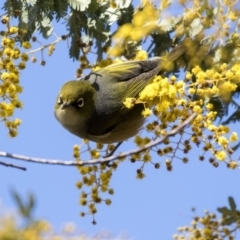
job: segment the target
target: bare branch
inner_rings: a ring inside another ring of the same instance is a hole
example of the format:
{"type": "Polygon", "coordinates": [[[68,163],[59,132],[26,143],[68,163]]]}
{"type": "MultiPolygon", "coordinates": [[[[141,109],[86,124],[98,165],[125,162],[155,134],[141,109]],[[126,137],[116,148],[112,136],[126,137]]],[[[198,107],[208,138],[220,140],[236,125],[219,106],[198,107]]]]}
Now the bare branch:
{"type": "Polygon", "coordinates": [[[28,52],[25,53],[29,54],[32,54],[36,52],[41,51],[52,45],[56,44],[64,39],[60,38],[59,36],[55,41],[51,43],[46,45],[42,45],[42,46],[36,49],[32,50],[28,52]]]}
{"type": "Polygon", "coordinates": [[[19,166],[9,163],[1,162],[0,160],[0,165],[7,166],[5,167],[10,167],[18,169],[25,171],[28,170],[24,167],[19,166]]]}
{"type": "Polygon", "coordinates": [[[118,158],[121,158],[129,156],[138,153],[142,152],[155,146],[158,145],[168,138],[175,135],[181,130],[185,128],[197,115],[198,114],[194,113],[188,117],[184,122],[177,127],[168,132],[163,138],[159,139],[158,139],[147,144],[140,148],[121,153],[119,155],[113,156],[108,157],[100,159],[93,159],[82,161],[69,161],[50,159],[45,159],[26,156],[8,153],[4,152],[0,152],[0,157],[10,158],[24,161],[31,162],[46,164],[60,165],[69,166],[81,166],[94,164],[98,164],[112,161],[118,158]]]}

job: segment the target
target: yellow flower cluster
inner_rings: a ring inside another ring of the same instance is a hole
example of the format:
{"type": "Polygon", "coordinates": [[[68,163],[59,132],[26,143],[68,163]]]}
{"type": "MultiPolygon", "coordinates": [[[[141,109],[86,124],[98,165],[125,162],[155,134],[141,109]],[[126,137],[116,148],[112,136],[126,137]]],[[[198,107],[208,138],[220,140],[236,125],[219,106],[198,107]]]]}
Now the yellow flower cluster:
{"type": "MultiPolygon", "coordinates": [[[[97,211],[97,205],[104,201],[106,205],[111,205],[111,199],[104,199],[101,195],[101,193],[106,193],[106,192],[110,195],[114,195],[114,190],[109,186],[113,171],[117,168],[119,163],[125,159],[120,159],[116,161],[109,163],[104,163],[96,165],[78,166],[78,169],[82,177],[81,180],[76,183],[76,187],[83,190],[81,193],[79,202],[81,206],[86,206],[88,210],[87,212],[81,212],[80,216],[84,217],[87,213],[94,215],[97,211]],[[87,187],[90,188],[90,192],[85,192],[83,189],[87,187]]],[[[83,144],[79,146],[74,144],[73,151],[73,155],[76,159],[76,161],[80,161],[80,150],[83,146],[87,146],[91,159],[99,158],[101,153],[105,150],[108,155],[108,151],[112,151],[115,147],[113,144],[109,144],[104,150],[104,145],[97,143],[95,148],[92,148],[88,141],[83,141],[83,144]]],[[[146,160],[147,162],[147,155],[146,160]]]]}
{"type": "MultiPolygon", "coordinates": [[[[182,81],[175,81],[175,76],[171,77],[170,82],[168,78],[163,78],[160,76],[156,76],[151,83],[147,85],[139,95],[139,100],[148,104],[145,104],[149,106],[155,105],[154,111],[155,110],[154,114],[157,115],[161,122],[171,122],[176,121],[177,118],[184,115],[187,109],[183,108],[179,108],[179,104],[183,106],[185,101],[183,98],[184,94],[183,87],[184,85],[182,81]],[[175,107],[178,106],[178,108],[175,107]]],[[[142,114],[146,117],[151,115],[152,111],[146,107],[142,114]]]]}
{"type": "MultiPolygon", "coordinates": [[[[174,240],[196,240],[219,239],[225,239],[232,240],[236,239],[235,236],[240,228],[239,221],[236,217],[233,221],[232,219],[232,224],[229,224],[228,219],[228,215],[221,213],[221,216],[217,217],[217,215],[206,210],[204,216],[195,216],[192,221],[190,226],[186,226],[180,227],[178,229],[178,234],[174,234],[173,237],[174,240]]],[[[228,211],[231,212],[232,210],[231,210],[226,207],[225,207],[228,211]]],[[[237,214],[237,210],[234,210],[236,212],[237,214]]]]}
{"type": "Polygon", "coordinates": [[[114,46],[108,50],[108,54],[112,56],[119,56],[124,50],[124,46],[125,46],[127,42],[135,42],[139,41],[143,38],[148,35],[158,27],[158,23],[157,20],[159,19],[160,13],[158,9],[154,7],[152,3],[147,1],[144,5],[143,8],[137,10],[133,16],[132,23],[127,23],[121,26],[114,35],[113,38],[115,42],[114,46]]]}
{"type": "MultiPolygon", "coordinates": [[[[22,107],[22,103],[18,97],[22,91],[22,87],[19,81],[19,70],[25,69],[26,65],[25,62],[28,61],[28,55],[24,53],[21,53],[20,49],[16,45],[15,38],[17,35],[19,30],[18,27],[12,26],[5,32],[1,38],[0,63],[0,120],[3,120],[5,122],[5,126],[9,129],[9,133],[11,137],[15,137],[17,134],[17,129],[21,122],[19,119],[11,120],[10,119],[13,115],[16,109],[22,107]]],[[[25,42],[21,45],[26,48],[30,47],[29,42],[25,42]]]]}
{"type": "Polygon", "coordinates": [[[237,88],[240,84],[240,63],[233,65],[230,70],[227,68],[227,64],[223,63],[218,69],[213,69],[204,71],[198,66],[192,69],[192,73],[187,72],[186,77],[187,80],[191,81],[194,73],[196,80],[189,85],[188,93],[191,94],[197,93],[200,97],[207,98],[218,95],[223,101],[229,101],[233,93],[237,88]]]}

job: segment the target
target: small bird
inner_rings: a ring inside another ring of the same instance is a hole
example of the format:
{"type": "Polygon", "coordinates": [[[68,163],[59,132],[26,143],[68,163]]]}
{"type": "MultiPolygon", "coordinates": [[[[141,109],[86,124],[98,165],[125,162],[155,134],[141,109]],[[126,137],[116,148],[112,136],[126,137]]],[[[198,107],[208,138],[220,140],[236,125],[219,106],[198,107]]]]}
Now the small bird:
{"type": "MultiPolygon", "coordinates": [[[[163,66],[165,61],[160,57],[155,57],[151,59],[139,61],[132,61],[114,64],[99,70],[92,72],[81,80],[76,80],[70,81],[63,85],[57,98],[55,106],[55,115],[58,121],[69,131],[76,136],[96,142],[101,143],[110,143],[121,142],[137,134],[141,128],[145,121],[141,113],[144,108],[143,104],[135,104],[133,108],[129,109],[125,107],[123,103],[126,98],[137,98],[142,89],[160,72],[164,71],[165,67],[163,66]]],[[[173,62],[186,52],[186,47],[183,45],[179,45],[168,54],[167,59],[169,62],[173,62]]]]}

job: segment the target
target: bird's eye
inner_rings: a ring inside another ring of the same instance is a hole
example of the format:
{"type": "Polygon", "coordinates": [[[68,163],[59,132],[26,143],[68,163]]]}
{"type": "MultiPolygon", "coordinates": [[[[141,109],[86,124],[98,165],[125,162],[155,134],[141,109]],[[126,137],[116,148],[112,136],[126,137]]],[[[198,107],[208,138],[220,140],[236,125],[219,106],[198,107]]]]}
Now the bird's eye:
{"type": "Polygon", "coordinates": [[[58,99],[58,104],[62,104],[63,103],[62,96],[61,94],[58,99]]]}
{"type": "Polygon", "coordinates": [[[77,106],[80,108],[84,106],[84,100],[85,99],[81,98],[77,101],[77,106]]]}

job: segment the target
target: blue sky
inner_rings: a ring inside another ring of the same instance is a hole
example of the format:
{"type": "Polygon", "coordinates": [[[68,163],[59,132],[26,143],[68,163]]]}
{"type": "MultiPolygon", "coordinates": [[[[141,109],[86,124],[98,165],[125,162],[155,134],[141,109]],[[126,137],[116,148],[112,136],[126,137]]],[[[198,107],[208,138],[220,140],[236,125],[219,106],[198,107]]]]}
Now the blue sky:
{"type": "MultiPolygon", "coordinates": [[[[215,211],[217,207],[227,205],[227,197],[232,195],[240,208],[240,196],[239,191],[240,174],[239,169],[233,170],[228,170],[223,162],[218,168],[212,167],[207,160],[201,162],[197,159],[202,149],[195,149],[188,155],[190,162],[184,165],[180,160],[174,160],[172,172],[168,172],[164,166],[165,158],[157,159],[161,163],[162,167],[156,171],[150,164],[145,169],[146,178],[142,180],[136,180],[136,169],[140,166],[136,163],[132,164],[127,161],[121,164],[113,176],[111,184],[115,191],[112,200],[112,205],[108,207],[104,204],[99,205],[96,217],[97,225],[91,225],[91,217],[81,218],[78,213],[84,209],[78,204],[80,192],[74,185],[81,177],[76,168],[28,163],[8,160],[10,162],[27,167],[27,172],[0,166],[0,195],[1,203],[0,208],[14,209],[15,205],[9,194],[9,189],[15,188],[22,196],[26,196],[30,191],[36,196],[37,202],[35,217],[49,220],[57,230],[66,222],[75,222],[78,229],[92,236],[100,231],[107,230],[117,236],[122,233],[128,233],[129,239],[144,240],[171,239],[172,235],[177,232],[177,227],[189,225],[194,215],[191,211],[192,206],[196,208],[198,215],[202,215],[205,210],[215,211]]],[[[24,90],[21,96],[24,106],[22,110],[16,112],[15,116],[21,118],[23,122],[20,128],[18,137],[14,139],[8,137],[7,132],[2,123],[0,127],[0,151],[53,159],[72,160],[72,148],[74,144],[78,144],[82,141],[68,132],[56,121],[53,112],[54,106],[57,95],[61,87],[65,82],[74,78],[78,62],[73,62],[68,56],[67,42],[62,42],[57,45],[53,56],[49,58],[45,51],[46,66],[42,66],[38,63],[33,64],[29,62],[26,70],[22,71],[21,79],[24,90]]],[[[134,147],[131,140],[121,146],[121,151],[128,150],[134,147]]],[[[239,126],[235,125],[233,130],[238,131],[239,126]]],[[[58,29],[57,35],[65,33],[58,29]]],[[[8,161],[1,157],[1,161],[8,161]]]]}

